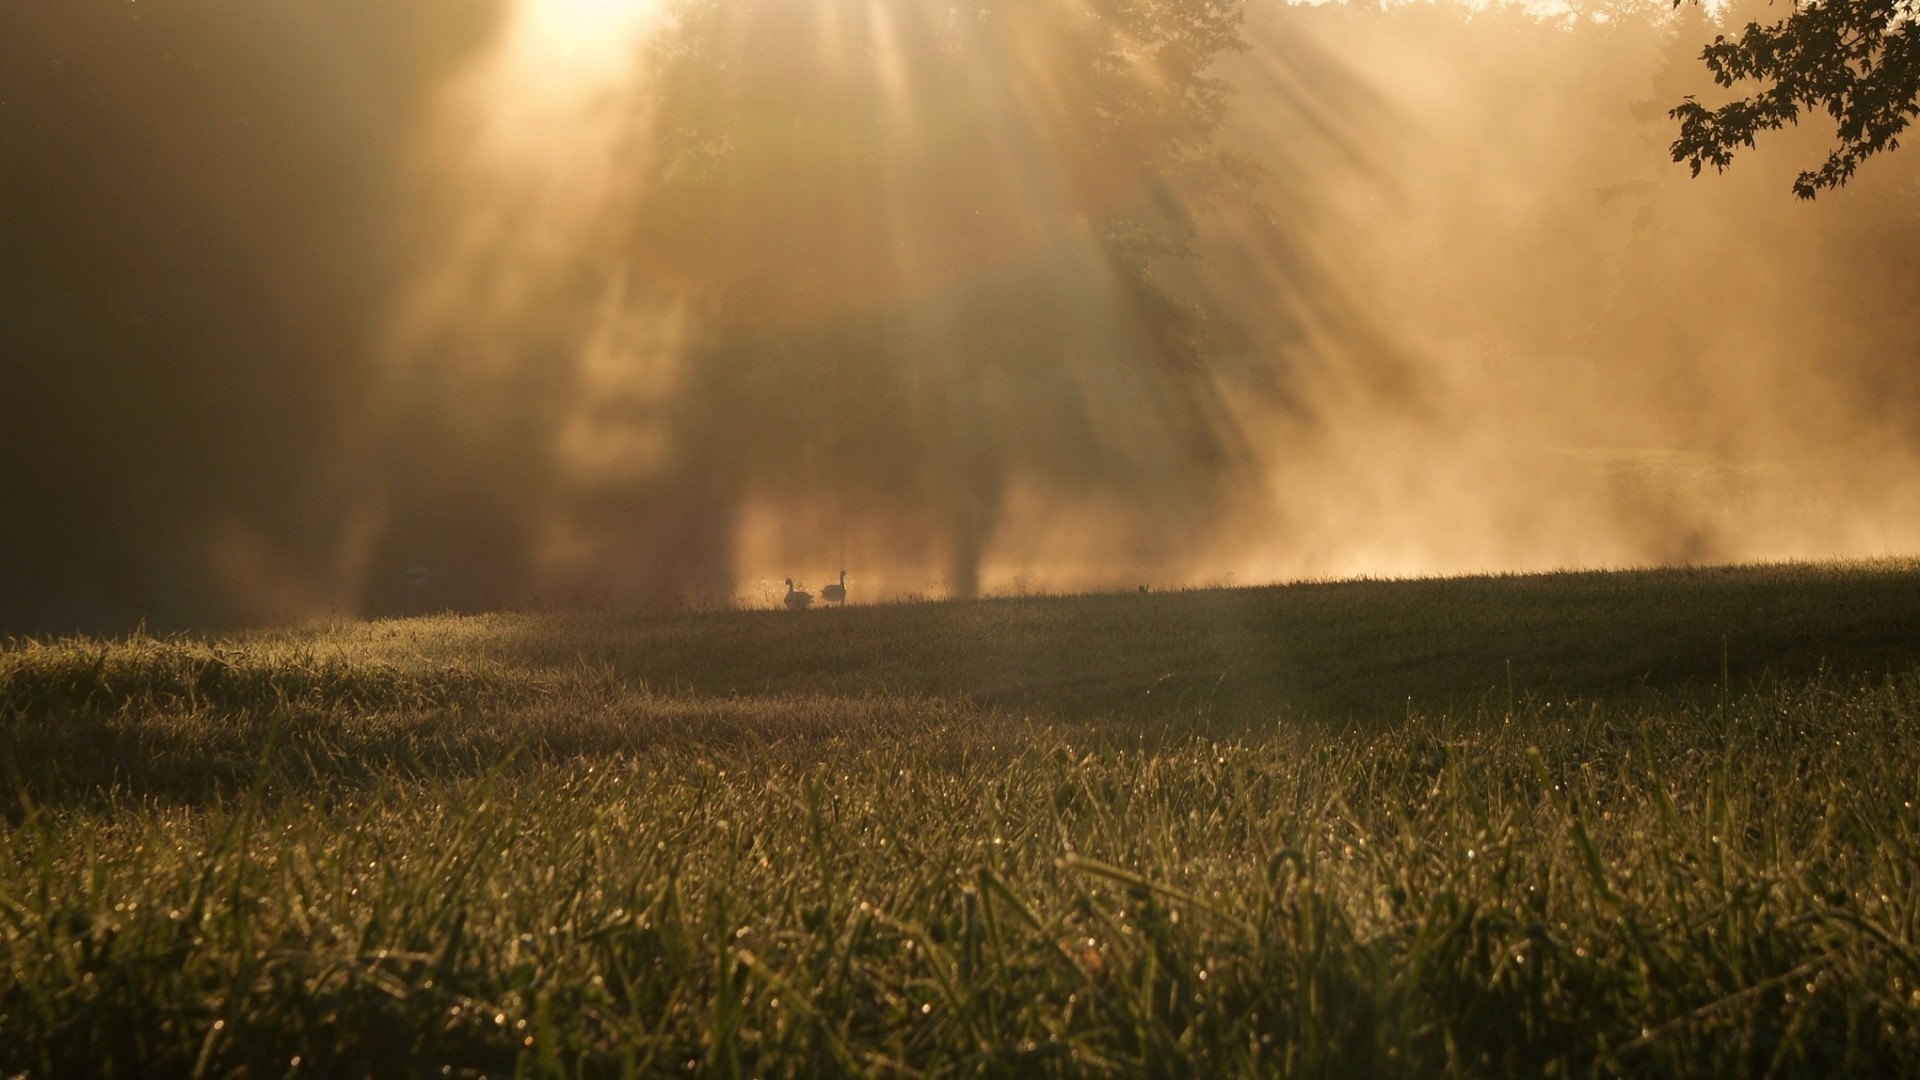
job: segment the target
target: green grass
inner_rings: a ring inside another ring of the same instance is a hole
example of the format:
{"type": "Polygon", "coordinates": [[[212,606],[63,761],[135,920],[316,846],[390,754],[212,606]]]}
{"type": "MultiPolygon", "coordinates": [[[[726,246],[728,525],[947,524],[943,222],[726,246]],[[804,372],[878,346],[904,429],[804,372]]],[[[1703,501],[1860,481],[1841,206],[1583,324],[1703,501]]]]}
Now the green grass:
{"type": "Polygon", "coordinates": [[[1914,1075],[1920,1065],[1920,567],[1893,563],[1304,586],[788,612],[448,617],[212,639],[17,642],[1,652],[0,1075],[1384,1075],[1914,1075]]]}

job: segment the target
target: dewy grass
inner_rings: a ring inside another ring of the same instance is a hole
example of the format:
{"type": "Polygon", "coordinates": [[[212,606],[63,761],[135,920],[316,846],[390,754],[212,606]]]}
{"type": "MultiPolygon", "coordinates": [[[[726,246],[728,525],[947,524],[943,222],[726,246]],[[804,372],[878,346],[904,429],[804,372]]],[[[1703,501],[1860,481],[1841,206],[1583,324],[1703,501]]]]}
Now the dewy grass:
{"type": "MultiPolygon", "coordinates": [[[[1472,634],[1402,639],[1341,661],[1404,694],[1397,718],[1307,701],[1259,715],[1197,700],[1130,713],[1011,707],[935,684],[876,688],[860,667],[894,662],[864,645],[837,654],[838,672],[777,655],[712,657],[728,681],[765,676],[733,693],[634,681],[658,656],[539,660],[544,648],[689,632],[674,618],[555,626],[504,618],[343,628],[320,640],[73,642],[17,648],[0,657],[14,809],[0,823],[0,1073],[32,1075],[1535,1075],[1911,1075],[1920,1070],[1920,667],[1889,662],[1901,639],[1820,643],[1826,664],[1707,679],[1644,680],[1568,696],[1502,669],[1470,700],[1442,673],[1396,662],[1437,649],[1472,658],[1488,646],[1472,634]],[[251,674],[225,699],[176,693],[204,650],[251,674]],[[321,680],[309,672],[330,649],[343,667],[321,680]]],[[[763,644],[768,634],[860,635],[858,623],[741,614],[691,631],[763,644]]],[[[993,620],[993,604],[881,612],[918,639],[966,641],[952,620],[993,620]]],[[[1116,618],[1117,597],[1048,609],[1061,634],[1116,618]]],[[[1060,701],[1126,697],[1131,675],[1092,689],[1059,670],[1060,701]]],[[[1156,660],[1187,646],[1158,640],[1150,618],[1124,644],[1156,660]]],[[[1681,638],[1741,649],[1739,633],[1679,621],[1681,638]]],[[[1268,616],[1301,626],[1283,590],[1268,616]]]]}

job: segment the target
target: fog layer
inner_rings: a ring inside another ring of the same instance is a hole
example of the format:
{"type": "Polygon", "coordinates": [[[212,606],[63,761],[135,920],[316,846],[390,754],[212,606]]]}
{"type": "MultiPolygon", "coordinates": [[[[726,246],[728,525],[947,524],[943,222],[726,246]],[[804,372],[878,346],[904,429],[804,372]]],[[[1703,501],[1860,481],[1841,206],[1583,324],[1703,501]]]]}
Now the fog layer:
{"type": "Polygon", "coordinates": [[[856,603],[943,595],[1912,552],[1920,537],[1918,324],[1909,308],[1920,193],[1904,156],[1872,162],[1849,189],[1804,205],[1787,185],[1821,149],[1816,133],[1787,133],[1719,176],[1690,180],[1666,158],[1671,103],[1711,91],[1694,56],[1717,29],[1699,9],[1650,4],[1550,16],[1449,5],[1325,7],[1172,5],[1157,17],[1126,5],[1059,1],[1004,10],[827,0],[773,5],[182,0],[3,3],[0,9],[0,460],[0,631],[196,626],[519,605],[758,604],[845,572],[856,603]]]}

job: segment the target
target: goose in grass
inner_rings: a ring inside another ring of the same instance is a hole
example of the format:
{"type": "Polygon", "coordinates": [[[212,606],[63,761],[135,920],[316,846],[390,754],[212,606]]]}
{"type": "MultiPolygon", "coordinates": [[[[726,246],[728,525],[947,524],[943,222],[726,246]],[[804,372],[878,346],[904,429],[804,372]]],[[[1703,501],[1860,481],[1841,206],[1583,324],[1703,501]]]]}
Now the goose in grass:
{"type": "Polygon", "coordinates": [[[789,578],[785,580],[789,589],[784,598],[785,606],[790,610],[797,611],[806,610],[810,605],[813,599],[811,594],[796,589],[793,579],[789,578]]]}
{"type": "Polygon", "coordinates": [[[845,584],[846,572],[841,570],[838,584],[830,584],[824,587],[821,594],[822,600],[844,606],[846,599],[846,589],[845,584]]]}

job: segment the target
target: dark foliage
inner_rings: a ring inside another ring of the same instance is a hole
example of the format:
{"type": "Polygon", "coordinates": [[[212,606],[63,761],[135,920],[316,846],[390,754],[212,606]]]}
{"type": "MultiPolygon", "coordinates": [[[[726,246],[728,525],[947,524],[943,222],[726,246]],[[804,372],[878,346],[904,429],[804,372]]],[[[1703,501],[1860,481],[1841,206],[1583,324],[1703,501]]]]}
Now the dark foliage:
{"type": "Polygon", "coordinates": [[[1803,199],[1845,184],[1864,159],[1899,146],[1899,139],[1920,108],[1920,27],[1915,26],[1913,5],[1902,0],[1825,0],[1796,6],[1787,18],[1770,24],[1750,23],[1735,40],[1720,35],[1701,55],[1719,85],[1730,88],[1751,80],[1762,85],[1758,92],[1711,109],[1690,97],[1670,112],[1682,127],[1671,149],[1674,161],[1687,163],[1696,176],[1707,164],[1724,171],[1740,147],[1752,148],[1759,133],[1799,123],[1803,115],[1824,112],[1834,121],[1837,144],[1819,168],[1801,172],[1792,190],[1803,199]]]}

